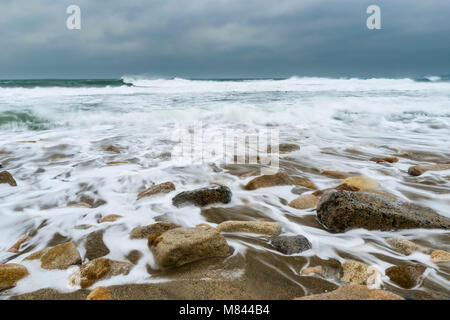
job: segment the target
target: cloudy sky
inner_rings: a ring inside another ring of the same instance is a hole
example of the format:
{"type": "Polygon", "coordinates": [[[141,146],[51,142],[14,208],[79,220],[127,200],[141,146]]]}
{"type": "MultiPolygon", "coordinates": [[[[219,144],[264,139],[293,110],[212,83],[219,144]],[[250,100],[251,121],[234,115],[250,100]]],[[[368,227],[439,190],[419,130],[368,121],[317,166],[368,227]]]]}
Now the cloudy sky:
{"type": "Polygon", "coordinates": [[[351,76],[370,77],[391,76],[395,77],[450,74],[450,0],[193,0],[111,0],[105,1],[83,0],[0,0],[0,78],[117,78],[123,75],[139,75],[200,78],[319,76],[351,76]],[[368,30],[366,26],[366,9],[372,3],[381,7],[382,30],[368,30]],[[81,8],[81,30],[68,30],[66,8],[73,3],[81,8]]]}

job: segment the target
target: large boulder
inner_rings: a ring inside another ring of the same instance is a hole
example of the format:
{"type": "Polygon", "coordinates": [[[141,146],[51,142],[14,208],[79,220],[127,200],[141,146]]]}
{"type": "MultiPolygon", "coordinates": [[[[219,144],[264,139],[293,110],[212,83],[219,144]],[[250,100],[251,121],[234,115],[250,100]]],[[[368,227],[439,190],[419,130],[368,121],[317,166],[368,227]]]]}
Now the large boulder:
{"type": "Polygon", "coordinates": [[[366,286],[362,285],[350,285],[346,286],[342,286],[332,292],[313,295],[307,296],[300,298],[295,299],[297,300],[405,300],[402,297],[387,291],[383,290],[375,290],[370,289],[366,286]]]}
{"type": "Polygon", "coordinates": [[[311,244],[307,238],[301,235],[297,235],[295,236],[275,236],[270,239],[270,244],[273,248],[282,253],[288,255],[296,254],[308,250],[312,248],[311,244]]]}
{"type": "Polygon", "coordinates": [[[159,235],[164,232],[172,229],[180,227],[179,225],[169,222],[160,222],[145,226],[143,226],[136,227],[131,231],[130,235],[130,239],[144,239],[148,238],[148,237],[156,234],[159,235]]]}
{"type": "Polygon", "coordinates": [[[419,165],[413,166],[408,169],[408,173],[413,176],[419,176],[428,171],[439,171],[450,170],[450,162],[446,164],[424,165],[419,165]]]}
{"type": "Polygon", "coordinates": [[[277,222],[263,221],[226,221],[219,224],[216,229],[221,232],[237,232],[250,233],[270,235],[272,236],[277,235],[281,232],[281,224],[277,222]]]}
{"type": "Polygon", "coordinates": [[[75,245],[71,242],[67,242],[54,246],[55,247],[50,247],[34,253],[24,259],[27,260],[35,260],[39,259],[41,262],[41,268],[49,270],[57,269],[61,270],[66,269],[73,265],[81,264],[81,257],[79,252],[75,245]]]}
{"type": "Polygon", "coordinates": [[[180,207],[185,205],[192,204],[200,207],[215,203],[222,203],[226,204],[231,201],[232,193],[228,187],[224,186],[220,186],[216,187],[212,187],[197,189],[192,191],[188,191],[182,192],[175,196],[172,200],[173,206],[180,207]]]}
{"type": "Polygon", "coordinates": [[[159,193],[170,193],[170,192],[175,190],[175,185],[171,182],[167,182],[159,184],[158,184],[151,187],[139,193],[137,198],[138,200],[142,198],[148,197],[159,193]]]}
{"type": "Polygon", "coordinates": [[[14,287],[18,281],[25,277],[29,274],[27,268],[21,265],[13,263],[8,264],[4,264],[0,265],[0,291],[6,289],[14,287]]]}
{"type": "Polygon", "coordinates": [[[195,228],[177,228],[166,231],[160,236],[153,239],[149,237],[149,245],[157,264],[163,268],[178,267],[197,260],[214,257],[227,257],[230,253],[230,249],[224,237],[214,228],[204,228],[199,227],[195,228]]]}
{"type": "Polygon", "coordinates": [[[323,195],[317,207],[317,216],[320,222],[332,232],[344,232],[351,229],[362,228],[370,230],[380,230],[384,231],[400,229],[425,228],[432,229],[430,228],[450,229],[450,219],[440,215],[433,210],[425,207],[392,199],[381,195],[362,192],[336,191],[329,191],[323,195]]]}
{"type": "Polygon", "coordinates": [[[11,174],[7,171],[2,171],[4,172],[0,172],[0,184],[6,183],[10,185],[11,186],[17,186],[17,184],[15,180],[11,174]]]}
{"type": "Polygon", "coordinates": [[[279,172],[273,175],[265,175],[255,178],[246,184],[245,189],[248,190],[255,190],[261,188],[272,187],[276,186],[291,185],[293,184],[293,181],[286,172],[282,171],[279,171],[279,172]]]}

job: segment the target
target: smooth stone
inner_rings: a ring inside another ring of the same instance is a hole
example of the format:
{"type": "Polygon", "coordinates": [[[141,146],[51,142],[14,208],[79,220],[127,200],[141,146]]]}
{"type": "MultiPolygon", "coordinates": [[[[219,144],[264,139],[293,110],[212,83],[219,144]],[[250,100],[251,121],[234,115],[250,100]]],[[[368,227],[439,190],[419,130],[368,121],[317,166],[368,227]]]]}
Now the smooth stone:
{"type": "Polygon", "coordinates": [[[344,183],[334,188],[329,188],[321,190],[316,191],[313,193],[311,194],[313,195],[320,198],[324,194],[329,191],[337,190],[350,191],[355,192],[359,191],[359,188],[352,186],[349,185],[344,183]]]}
{"type": "Polygon", "coordinates": [[[288,205],[293,208],[302,210],[303,209],[315,208],[317,205],[320,199],[312,194],[303,194],[298,197],[290,202],[288,205]]]}
{"type": "Polygon", "coordinates": [[[0,172],[0,184],[9,184],[9,185],[14,187],[18,185],[17,184],[15,180],[11,174],[7,171],[2,171],[4,172],[0,172]]]}
{"type": "Polygon", "coordinates": [[[13,253],[19,253],[20,251],[21,246],[29,240],[31,238],[27,235],[23,236],[15,243],[8,249],[8,252],[13,253]]]}
{"type": "Polygon", "coordinates": [[[279,171],[279,172],[273,175],[265,175],[257,177],[253,179],[249,182],[247,184],[244,188],[247,190],[255,190],[260,188],[264,188],[277,186],[292,185],[292,180],[287,173],[283,171],[279,171]]]}
{"type": "Polygon", "coordinates": [[[446,164],[424,165],[419,165],[413,166],[408,169],[408,173],[413,176],[419,176],[428,171],[439,171],[450,170],[450,162],[446,164]]]}
{"type": "Polygon", "coordinates": [[[406,289],[410,289],[414,287],[420,283],[422,279],[422,276],[426,269],[426,267],[422,265],[416,264],[407,265],[395,266],[388,268],[385,272],[392,282],[406,289]]]}
{"type": "Polygon", "coordinates": [[[300,150],[300,146],[299,146],[295,144],[283,143],[284,144],[279,144],[278,149],[278,150],[280,154],[284,154],[294,152],[300,150]]]}
{"type": "Polygon", "coordinates": [[[151,224],[151,225],[135,227],[131,232],[130,235],[130,239],[144,239],[156,234],[159,235],[166,231],[180,227],[179,225],[169,222],[157,222],[159,223],[151,224]]]}
{"type": "Polygon", "coordinates": [[[398,162],[398,158],[394,156],[390,157],[375,157],[371,158],[371,161],[373,161],[377,163],[382,163],[386,162],[391,163],[396,163],[398,162]]]}
{"type": "Polygon", "coordinates": [[[263,212],[259,211],[256,209],[248,206],[240,205],[241,206],[227,207],[213,207],[201,210],[201,214],[205,217],[207,221],[218,224],[222,222],[233,220],[243,221],[260,220],[266,217],[263,212]]]}
{"type": "Polygon", "coordinates": [[[14,287],[18,281],[24,278],[29,275],[27,268],[21,265],[13,263],[7,264],[0,264],[0,291],[14,287]]]}
{"type": "Polygon", "coordinates": [[[344,179],[348,177],[348,174],[343,172],[328,170],[326,170],[322,172],[322,174],[333,178],[340,179],[344,179]]]}
{"type": "Polygon", "coordinates": [[[182,192],[175,196],[172,200],[173,206],[180,207],[186,205],[192,204],[200,207],[208,205],[215,203],[222,203],[226,204],[231,201],[232,193],[228,187],[224,186],[214,187],[202,188],[191,191],[182,192]]]}
{"type": "Polygon", "coordinates": [[[270,245],[275,249],[280,252],[284,254],[289,255],[300,253],[308,250],[312,248],[312,245],[307,238],[301,235],[294,236],[275,236],[270,239],[270,245]]]}
{"type": "Polygon", "coordinates": [[[104,217],[100,220],[100,223],[113,222],[123,217],[123,216],[115,214],[110,214],[112,215],[108,215],[104,217]]]}
{"type": "Polygon", "coordinates": [[[324,268],[321,266],[315,266],[313,267],[309,267],[302,269],[300,273],[303,275],[308,276],[315,275],[324,276],[325,272],[324,268]]]}
{"type": "Polygon", "coordinates": [[[431,254],[430,258],[433,263],[441,263],[450,262],[450,253],[446,251],[442,250],[434,250],[431,254]]]}
{"type": "Polygon", "coordinates": [[[119,147],[118,149],[117,147],[113,145],[108,145],[110,146],[107,146],[103,148],[105,152],[106,151],[109,152],[120,153],[119,147]]]}
{"type": "Polygon", "coordinates": [[[343,274],[341,280],[350,284],[365,285],[371,286],[376,285],[380,281],[381,277],[381,273],[376,269],[364,263],[358,261],[352,260],[346,260],[342,265],[343,274]]]}
{"type": "Polygon", "coordinates": [[[54,246],[55,247],[50,247],[34,253],[24,259],[27,260],[35,260],[39,259],[41,262],[41,267],[44,269],[51,270],[56,269],[63,270],[68,268],[73,265],[81,264],[81,257],[79,252],[75,245],[71,242],[67,242],[54,246]]]}
{"type": "Polygon", "coordinates": [[[169,193],[175,190],[175,185],[171,182],[167,182],[156,185],[155,185],[138,194],[137,200],[154,195],[160,193],[169,193]]]}
{"type": "Polygon", "coordinates": [[[261,221],[226,221],[219,224],[216,228],[219,232],[227,232],[231,233],[234,232],[251,233],[269,235],[273,236],[281,233],[281,224],[277,222],[261,221]]]}
{"type": "Polygon", "coordinates": [[[370,289],[366,286],[362,285],[350,285],[346,286],[342,286],[332,292],[312,295],[294,299],[297,300],[404,300],[404,298],[390,292],[384,290],[374,289],[370,289]]]}
{"type": "Polygon", "coordinates": [[[393,249],[405,255],[409,255],[417,251],[417,252],[421,252],[426,254],[430,254],[431,253],[431,249],[418,245],[408,240],[400,238],[390,238],[386,239],[386,241],[393,249]]]}
{"type": "Polygon", "coordinates": [[[104,232],[103,230],[98,230],[100,231],[95,231],[89,234],[87,237],[85,245],[86,252],[85,257],[86,258],[90,260],[94,260],[94,259],[102,257],[110,253],[109,249],[105,244],[103,240],[103,236],[104,232]]]}
{"type": "Polygon", "coordinates": [[[351,178],[347,178],[342,181],[342,184],[346,184],[348,185],[359,189],[359,191],[364,191],[377,189],[380,185],[381,184],[372,179],[364,177],[349,177],[351,178]]]}
{"type": "Polygon", "coordinates": [[[423,207],[415,204],[403,202],[380,195],[362,192],[336,191],[330,191],[323,195],[317,207],[317,216],[320,222],[329,230],[333,232],[344,232],[351,229],[362,228],[369,230],[379,230],[384,231],[402,229],[425,228],[450,229],[450,219],[440,215],[430,208],[423,207]]]}
{"type": "Polygon", "coordinates": [[[86,299],[87,300],[110,300],[112,299],[112,295],[108,288],[99,286],[101,287],[96,287],[95,289],[90,292],[86,299]]]}
{"type": "Polygon", "coordinates": [[[292,181],[293,184],[298,186],[302,186],[307,188],[310,189],[317,190],[317,186],[310,180],[306,178],[294,178],[292,181]]]}

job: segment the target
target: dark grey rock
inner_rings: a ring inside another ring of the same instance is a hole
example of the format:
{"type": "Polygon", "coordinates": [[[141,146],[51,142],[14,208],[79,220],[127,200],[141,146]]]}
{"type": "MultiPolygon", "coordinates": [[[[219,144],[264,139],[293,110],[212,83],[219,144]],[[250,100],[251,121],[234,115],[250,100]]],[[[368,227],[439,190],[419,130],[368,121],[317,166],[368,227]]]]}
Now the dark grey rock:
{"type": "Polygon", "coordinates": [[[107,255],[110,251],[103,241],[103,236],[104,230],[99,230],[101,231],[96,231],[88,235],[85,246],[86,250],[85,258],[92,260],[107,255]]]}
{"type": "Polygon", "coordinates": [[[312,248],[312,246],[308,239],[300,235],[294,236],[275,236],[270,239],[270,244],[273,248],[282,253],[289,255],[299,253],[308,250],[312,248]]]}
{"type": "Polygon", "coordinates": [[[228,187],[224,186],[219,186],[217,187],[211,187],[198,189],[191,191],[182,192],[175,196],[172,200],[173,205],[179,207],[185,205],[192,204],[200,207],[215,203],[221,203],[228,204],[231,200],[232,192],[228,187]]]}

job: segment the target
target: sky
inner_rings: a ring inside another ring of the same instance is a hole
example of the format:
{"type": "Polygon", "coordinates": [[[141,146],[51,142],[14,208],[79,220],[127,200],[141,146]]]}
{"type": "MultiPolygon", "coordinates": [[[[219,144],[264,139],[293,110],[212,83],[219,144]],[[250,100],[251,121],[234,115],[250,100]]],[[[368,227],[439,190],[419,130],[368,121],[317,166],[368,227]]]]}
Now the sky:
{"type": "Polygon", "coordinates": [[[150,77],[217,78],[280,78],[292,76],[348,77],[413,77],[450,74],[450,0],[444,0],[184,0],[111,0],[105,1],[83,0],[0,0],[0,79],[51,78],[119,78],[125,75],[142,75],[150,77]],[[67,15],[66,10],[69,5],[78,5],[81,10],[81,30],[69,30],[66,26],[67,15]],[[381,10],[381,30],[369,30],[366,25],[367,16],[366,10],[369,5],[378,5],[381,10]]]}

